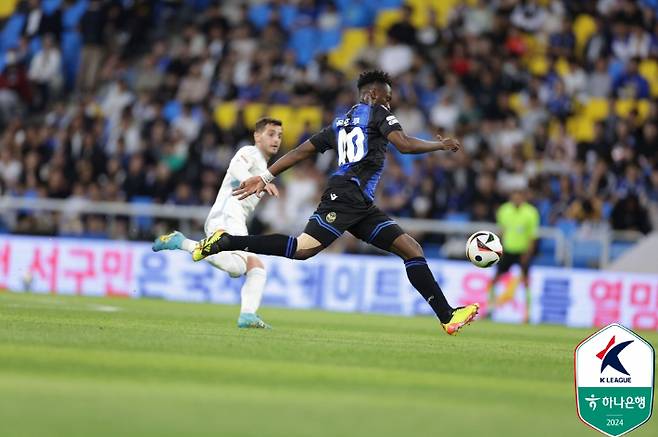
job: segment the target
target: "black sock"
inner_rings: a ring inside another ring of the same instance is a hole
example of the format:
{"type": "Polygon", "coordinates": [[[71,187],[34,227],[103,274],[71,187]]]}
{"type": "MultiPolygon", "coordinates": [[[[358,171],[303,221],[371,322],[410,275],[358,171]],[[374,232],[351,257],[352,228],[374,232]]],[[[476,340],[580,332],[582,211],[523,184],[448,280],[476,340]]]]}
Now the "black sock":
{"type": "Polygon", "coordinates": [[[272,255],[290,258],[293,258],[297,248],[297,239],[293,237],[278,234],[250,236],[237,236],[226,234],[220,239],[220,246],[222,251],[233,250],[239,250],[266,255],[272,255]]]}
{"type": "Polygon", "coordinates": [[[430,270],[424,257],[409,258],[404,262],[409,280],[414,287],[425,299],[434,311],[442,323],[448,322],[452,316],[453,309],[448,303],[441,289],[435,280],[430,270]]]}

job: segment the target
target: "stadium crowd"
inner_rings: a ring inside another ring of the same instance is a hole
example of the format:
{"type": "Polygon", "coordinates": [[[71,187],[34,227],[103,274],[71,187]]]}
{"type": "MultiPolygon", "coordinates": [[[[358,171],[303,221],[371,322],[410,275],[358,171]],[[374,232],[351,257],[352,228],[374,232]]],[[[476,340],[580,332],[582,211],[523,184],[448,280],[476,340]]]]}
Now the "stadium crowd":
{"type": "MultiPolygon", "coordinates": [[[[252,141],[250,128],[239,115],[231,127],[217,125],[213,108],[225,101],[322,107],[324,124],[355,102],[355,74],[366,68],[381,68],[395,77],[393,110],[407,133],[427,138],[437,132],[459,137],[465,153],[410,156],[391,151],[379,188],[379,205],[394,216],[493,221],[495,210],[511,191],[527,187],[545,225],[571,224],[583,235],[605,228],[646,232],[658,226],[658,92],[654,79],[641,72],[658,60],[658,1],[602,0],[591,2],[513,0],[455,2],[440,26],[434,18],[437,11],[427,5],[425,25],[412,19],[420,3],[351,1],[349,10],[342,1],[252,2],[171,1],[29,0],[4,22],[3,41],[17,14],[24,16],[15,42],[4,49],[0,79],[0,194],[13,197],[69,199],[71,206],[90,200],[166,203],[181,205],[212,205],[228,162],[237,148],[252,141]],[[294,43],[297,29],[374,28],[377,4],[399,5],[400,13],[385,30],[385,41],[376,41],[374,30],[369,33],[372,43],[362,48],[348,69],[337,68],[323,50],[309,54],[294,43]],[[590,134],[576,136],[570,122],[593,99],[605,101],[605,114],[590,122],[590,134]],[[586,24],[593,26],[582,41],[577,38],[586,24]]],[[[318,162],[305,164],[281,178],[282,197],[265,201],[253,226],[280,232],[298,232],[316,205],[327,173],[331,173],[335,158],[320,154],[318,162]]],[[[13,232],[128,238],[150,238],[162,229],[92,214],[51,216],[28,211],[0,212],[0,228],[13,232]]],[[[298,141],[308,137],[316,127],[305,127],[298,141]]]]}

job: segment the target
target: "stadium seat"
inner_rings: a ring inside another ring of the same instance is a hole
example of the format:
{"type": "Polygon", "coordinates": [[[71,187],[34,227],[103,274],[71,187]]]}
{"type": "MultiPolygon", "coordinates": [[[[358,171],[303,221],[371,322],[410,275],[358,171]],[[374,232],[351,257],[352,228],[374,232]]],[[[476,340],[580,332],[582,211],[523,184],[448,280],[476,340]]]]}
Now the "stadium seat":
{"type": "Polygon", "coordinates": [[[74,30],[67,30],[62,33],[61,46],[64,79],[67,89],[72,89],[74,86],[79,64],[82,43],[80,33],[74,30]]]}
{"type": "Polygon", "coordinates": [[[637,110],[640,121],[645,120],[649,113],[650,105],[648,100],[620,99],[616,101],[615,108],[617,115],[623,117],[627,117],[631,110],[635,109],[637,110]]]}
{"type": "Polygon", "coordinates": [[[62,0],[42,0],[41,5],[42,10],[45,15],[51,15],[55,10],[61,6],[62,2],[62,0]]]}
{"type": "Polygon", "coordinates": [[[639,71],[642,76],[649,82],[650,90],[651,97],[655,98],[658,97],[658,61],[651,59],[646,59],[641,62],[639,66],[639,71]]]}
{"type": "Polygon", "coordinates": [[[17,45],[25,22],[25,15],[21,14],[15,14],[8,19],[4,26],[4,28],[0,34],[0,51],[4,57],[4,51],[17,45]]]}
{"type": "MultiPolygon", "coordinates": [[[[149,216],[132,216],[132,226],[136,227],[140,231],[151,231],[153,224],[153,217],[149,216]]],[[[131,199],[130,203],[134,204],[138,204],[147,205],[153,204],[153,198],[149,196],[135,196],[131,199]]]]}
{"type": "Polygon", "coordinates": [[[182,110],[180,102],[175,100],[171,100],[166,103],[162,109],[162,116],[170,123],[176,118],[180,115],[182,110]]]}
{"type": "Polygon", "coordinates": [[[567,118],[567,130],[572,137],[577,141],[581,142],[585,142],[594,140],[595,134],[594,125],[591,120],[586,117],[580,116],[575,116],[567,118]]]}
{"type": "Polygon", "coordinates": [[[289,44],[289,48],[295,51],[298,64],[305,66],[312,60],[316,53],[317,47],[318,32],[312,26],[305,26],[295,30],[291,34],[289,44]]]}
{"type": "Polygon", "coordinates": [[[216,107],[214,113],[214,119],[216,123],[220,128],[225,129],[231,128],[236,122],[237,118],[237,106],[235,102],[223,102],[216,107]]]}
{"type": "Polygon", "coordinates": [[[261,3],[256,3],[251,5],[248,12],[248,17],[250,21],[256,28],[261,29],[266,25],[269,20],[271,6],[266,2],[261,3]]]}
{"type": "Polygon", "coordinates": [[[342,31],[340,27],[335,27],[337,28],[320,31],[319,36],[319,41],[318,48],[321,53],[326,53],[330,51],[339,45],[342,38],[342,31]]]}
{"type": "Polygon", "coordinates": [[[87,2],[84,0],[78,0],[75,4],[64,10],[62,16],[62,24],[65,30],[72,30],[76,28],[85,12],[87,7],[87,2]]]}
{"type": "Polygon", "coordinates": [[[583,107],[582,115],[586,118],[591,121],[599,121],[604,119],[608,116],[609,106],[609,101],[605,98],[590,98],[583,107]]]}
{"type": "Polygon", "coordinates": [[[329,61],[332,66],[342,71],[346,71],[351,64],[353,60],[368,43],[368,36],[367,31],[363,29],[354,28],[345,30],[340,45],[329,54],[329,61]]]}
{"type": "Polygon", "coordinates": [[[581,268],[591,268],[599,266],[601,249],[601,245],[599,241],[591,240],[579,240],[571,240],[573,266],[581,268]]]}
{"type": "Polygon", "coordinates": [[[470,214],[466,212],[449,212],[444,216],[444,220],[451,222],[460,223],[464,223],[469,221],[470,219],[470,214]]]}
{"type": "Polygon", "coordinates": [[[13,14],[18,3],[18,0],[4,0],[0,2],[0,20],[5,18],[8,17],[13,14]]]}
{"type": "Polygon", "coordinates": [[[555,258],[553,255],[549,255],[540,253],[541,254],[539,254],[533,258],[532,263],[534,265],[553,267],[558,265],[558,263],[556,263],[555,258]]]}
{"type": "MultiPolygon", "coordinates": [[[[259,103],[250,103],[244,106],[244,121],[247,126],[253,126],[257,120],[265,115],[265,109],[266,105],[259,103]]],[[[271,116],[273,114],[267,114],[271,116]]]]}
{"type": "Polygon", "coordinates": [[[596,22],[593,17],[587,14],[581,14],[574,20],[572,29],[575,37],[576,43],[576,53],[581,54],[587,42],[591,36],[596,30],[596,22]]]}
{"type": "Polygon", "coordinates": [[[632,247],[633,247],[634,243],[626,241],[612,241],[610,249],[610,259],[611,261],[616,259],[620,256],[626,251],[632,247]]]}
{"type": "Polygon", "coordinates": [[[375,21],[375,40],[378,45],[384,45],[386,42],[388,29],[394,24],[399,21],[402,15],[399,9],[380,10],[375,21]]]}
{"type": "Polygon", "coordinates": [[[523,97],[522,93],[513,93],[509,95],[508,101],[510,108],[517,114],[521,114],[525,112],[525,106],[523,102],[523,97]]]}

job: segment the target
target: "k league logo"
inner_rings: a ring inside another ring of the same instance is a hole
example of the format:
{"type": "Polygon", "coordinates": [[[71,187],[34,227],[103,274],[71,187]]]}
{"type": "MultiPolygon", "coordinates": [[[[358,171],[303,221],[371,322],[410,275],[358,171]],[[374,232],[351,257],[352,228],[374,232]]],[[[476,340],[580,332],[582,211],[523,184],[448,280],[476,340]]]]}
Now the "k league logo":
{"type": "Polygon", "coordinates": [[[577,412],[581,420],[591,427],[609,436],[620,436],[640,426],[650,418],[653,405],[655,354],[653,347],[634,332],[618,324],[611,324],[587,338],[576,347],[574,354],[574,362],[577,412]]]}

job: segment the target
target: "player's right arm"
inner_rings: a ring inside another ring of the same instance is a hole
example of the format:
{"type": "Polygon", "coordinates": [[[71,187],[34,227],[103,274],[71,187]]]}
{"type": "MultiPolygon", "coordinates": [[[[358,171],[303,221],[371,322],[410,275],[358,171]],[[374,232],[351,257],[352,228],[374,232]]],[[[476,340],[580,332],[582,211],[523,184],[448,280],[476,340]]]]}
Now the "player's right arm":
{"type": "Polygon", "coordinates": [[[461,147],[460,143],[455,139],[451,138],[444,138],[437,134],[437,141],[428,141],[408,135],[401,130],[397,130],[390,133],[387,137],[388,141],[392,143],[401,153],[408,154],[419,154],[442,150],[448,150],[454,152],[458,151],[461,147]]]}
{"type": "Polygon", "coordinates": [[[382,135],[402,153],[407,154],[419,154],[431,152],[439,150],[449,150],[455,152],[459,150],[461,146],[456,139],[448,138],[442,138],[439,134],[436,141],[426,141],[406,134],[394,114],[392,114],[388,108],[380,105],[375,107],[373,111],[373,118],[377,127],[382,135]]]}

